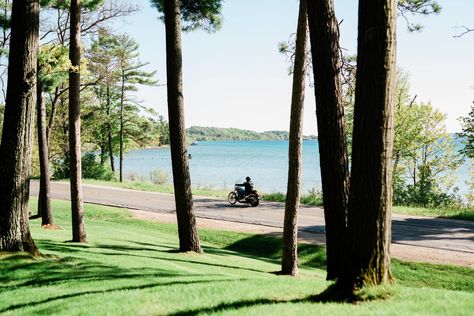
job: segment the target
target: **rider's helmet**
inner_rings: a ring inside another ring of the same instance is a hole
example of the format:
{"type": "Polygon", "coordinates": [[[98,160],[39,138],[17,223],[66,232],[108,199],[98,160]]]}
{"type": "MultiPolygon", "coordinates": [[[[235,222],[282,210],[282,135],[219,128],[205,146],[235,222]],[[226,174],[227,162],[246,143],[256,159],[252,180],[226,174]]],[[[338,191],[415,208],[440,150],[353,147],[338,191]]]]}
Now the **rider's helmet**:
{"type": "Polygon", "coordinates": [[[247,182],[251,180],[251,178],[247,176],[246,179],[247,182]]]}

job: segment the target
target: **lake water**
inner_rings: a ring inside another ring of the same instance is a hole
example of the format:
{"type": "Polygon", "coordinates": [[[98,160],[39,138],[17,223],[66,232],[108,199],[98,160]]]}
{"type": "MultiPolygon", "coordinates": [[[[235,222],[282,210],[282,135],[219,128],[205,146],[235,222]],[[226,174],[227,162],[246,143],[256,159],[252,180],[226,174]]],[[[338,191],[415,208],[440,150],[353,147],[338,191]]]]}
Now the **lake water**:
{"type": "MultiPolygon", "coordinates": [[[[223,142],[199,142],[197,146],[189,146],[189,152],[193,158],[189,160],[190,167],[192,187],[212,187],[218,189],[222,188],[231,189],[234,183],[243,182],[245,177],[249,176],[253,179],[256,189],[265,192],[286,192],[288,167],[288,141],[227,141],[223,142]]],[[[168,172],[170,181],[172,180],[171,158],[169,149],[143,149],[131,151],[125,154],[124,169],[125,177],[132,174],[147,177],[154,169],[160,169],[168,172]]],[[[303,142],[303,158],[302,183],[304,192],[313,189],[321,190],[321,179],[319,167],[319,149],[317,140],[308,140],[303,142]]],[[[468,177],[468,164],[467,162],[459,169],[457,184],[463,194],[466,190],[465,182],[468,177]]]]}

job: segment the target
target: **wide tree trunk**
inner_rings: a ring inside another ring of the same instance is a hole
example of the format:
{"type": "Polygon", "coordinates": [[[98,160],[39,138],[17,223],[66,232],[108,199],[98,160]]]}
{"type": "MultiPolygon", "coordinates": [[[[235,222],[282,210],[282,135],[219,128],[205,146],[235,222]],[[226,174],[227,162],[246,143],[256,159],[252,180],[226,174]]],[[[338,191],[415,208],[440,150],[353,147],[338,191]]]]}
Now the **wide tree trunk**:
{"type": "Polygon", "coordinates": [[[29,219],[29,186],[30,168],[33,143],[33,127],[36,98],[37,58],[39,42],[39,0],[18,0],[13,2],[11,21],[11,33],[8,72],[8,83],[2,137],[0,148],[0,251],[26,251],[36,255],[39,253],[30,234],[28,219],[29,219]]]}
{"type": "Polygon", "coordinates": [[[42,219],[42,225],[53,225],[53,219],[51,207],[50,186],[50,179],[49,156],[48,143],[46,129],[46,107],[43,95],[43,85],[40,80],[38,80],[37,87],[37,123],[38,145],[39,151],[40,173],[40,184],[38,202],[38,215],[40,215],[42,219]]]}
{"type": "Polygon", "coordinates": [[[395,72],[396,28],[396,0],[360,0],[359,9],[358,57],[357,61],[356,90],[354,112],[354,125],[351,178],[351,191],[349,203],[349,240],[351,244],[346,267],[339,283],[348,290],[353,290],[363,286],[380,284],[391,280],[389,245],[391,240],[392,158],[393,136],[393,96],[395,72]]]}
{"type": "Polygon", "coordinates": [[[70,47],[69,56],[73,69],[69,73],[69,133],[70,171],[71,204],[72,218],[72,229],[73,237],[72,241],[77,242],[86,242],[86,234],[84,224],[83,193],[82,189],[81,150],[81,133],[80,110],[80,61],[81,57],[80,36],[80,9],[81,7],[80,0],[71,0],[70,15],[70,47]]]}
{"type": "Polygon", "coordinates": [[[339,43],[339,29],[334,10],[333,0],[323,0],[319,1],[308,1],[308,17],[311,43],[315,90],[321,177],[322,181],[324,211],[326,226],[327,264],[327,279],[337,279],[344,267],[344,260],[346,233],[347,206],[349,186],[347,153],[344,126],[344,110],[342,100],[341,71],[342,66],[339,43]]]}
{"type": "Polygon", "coordinates": [[[308,44],[307,35],[307,0],[300,0],[300,4],[297,30],[295,58],[294,62],[293,81],[290,124],[289,139],[289,165],[287,191],[286,200],[284,222],[282,260],[282,269],[281,273],[285,275],[298,275],[297,236],[298,231],[297,220],[297,215],[300,203],[301,170],[302,168],[302,135],[303,123],[302,119],[304,107],[305,77],[306,77],[308,44]]]}
{"type": "Polygon", "coordinates": [[[180,12],[180,0],[164,0],[164,7],[166,38],[167,80],[168,106],[170,141],[176,209],[177,217],[180,247],[179,248],[180,252],[192,251],[202,253],[193,208],[193,202],[188,161],[188,157],[184,115],[184,106],[182,82],[182,60],[181,45],[180,12]]]}

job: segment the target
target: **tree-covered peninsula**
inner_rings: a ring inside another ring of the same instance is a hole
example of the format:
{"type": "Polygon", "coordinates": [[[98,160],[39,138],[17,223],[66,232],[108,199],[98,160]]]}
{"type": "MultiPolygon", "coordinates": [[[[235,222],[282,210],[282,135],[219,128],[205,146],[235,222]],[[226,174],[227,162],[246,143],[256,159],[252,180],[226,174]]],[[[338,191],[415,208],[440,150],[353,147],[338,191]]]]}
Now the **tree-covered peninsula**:
{"type": "MultiPolygon", "coordinates": [[[[271,131],[259,132],[234,128],[203,127],[197,126],[193,126],[187,129],[188,140],[192,142],[197,141],[238,141],[261,140],[289,140],[289,133],[286,131],[271,131]]],[[[312,135],[310,136],[305,136],[304,139],[316,139],[316,136],[312,135]]]]}

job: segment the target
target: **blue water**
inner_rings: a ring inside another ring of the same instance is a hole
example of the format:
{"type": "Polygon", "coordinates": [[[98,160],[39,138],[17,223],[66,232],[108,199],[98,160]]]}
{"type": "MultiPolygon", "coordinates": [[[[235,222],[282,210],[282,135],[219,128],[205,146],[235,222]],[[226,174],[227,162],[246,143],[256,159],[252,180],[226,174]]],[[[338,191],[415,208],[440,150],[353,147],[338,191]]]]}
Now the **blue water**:
{"type": "MultiPolygon", "coordinates": [[[[189,161],[190,167],[192,187],[212,187],[217,189],[224,188],[228,189],[232,188],[234,183],[242,183],[245,177],[249,176],[253,179],[256,189],[265,192],[286,192],[288,167],[288,141],[228,141],[224,142],[199,142],[197,146],[189,146],[189,152],[193,157],[189,161]]],[[[171,158],[169,149],[143,149],[131,151],[125,154],[124,171],[125,177],[131,174],[139,175],[146,178],[154,169],[160,169],[168,172],[170,183],[172,179],[171,158]]],[[[313,189],[321,190],[321,180],[319,166],[319,152],[317,140],[308,140],[303,142],[303,161],[302,178],[303,192],[313,189]]],[[[456,183],[462,195],[468,190],[465,183],[468,179],[469,162],[466,161],[458,170],[458,179],[456,183]]]]}
{"type": "MultiPolygon", "coordinates": [[[[268,192],[286,192],[288,167],[288,141],[230,141],[228,142],[199,142],[197,146],[189,146],[189,152],[193,158],[189,160],[190,166],[191,180],[193,187],[210,187],[231,189],[234,184],[243,182],[246,176],[250,176],[257,190],[268,192]]],[[[157,168],[168,172],[171,181],[172,175],[170,149],[142,149],[128,152],[125,157],[124,166],[124,176],[135,173],[146,177],[153,170],[157,168]]],[[[321,179],[319,169],[319,151],[317,141],[311,140],[303,141],[303,159],[302,178],[303,192],[314,188],[321,191],[321,179]]]]}

